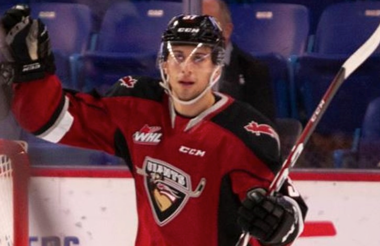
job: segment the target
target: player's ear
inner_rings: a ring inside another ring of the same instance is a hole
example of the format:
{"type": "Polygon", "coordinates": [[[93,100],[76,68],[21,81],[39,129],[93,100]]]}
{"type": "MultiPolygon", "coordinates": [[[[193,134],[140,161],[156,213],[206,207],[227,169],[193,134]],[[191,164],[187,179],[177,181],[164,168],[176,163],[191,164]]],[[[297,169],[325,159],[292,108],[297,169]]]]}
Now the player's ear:
{"type": "Polygon", "coordinates": [[[167,62],[165,61],[163,62],[162,63],[162,68],[164,73],[167,74],[167,62]]]}
{"type": "Polygon", "coordinates": [[[219,79],[221,75],[223,67],[224,66],[218,66],[217,70],[213,73],[212,80],[219,79]]]}

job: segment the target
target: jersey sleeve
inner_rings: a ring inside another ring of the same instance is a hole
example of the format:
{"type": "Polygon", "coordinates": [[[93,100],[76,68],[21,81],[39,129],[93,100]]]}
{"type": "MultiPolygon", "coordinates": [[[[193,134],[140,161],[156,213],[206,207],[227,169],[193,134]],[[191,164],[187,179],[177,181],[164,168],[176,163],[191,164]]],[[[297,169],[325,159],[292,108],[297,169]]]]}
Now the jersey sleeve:
{"type": "Polygon", "coordinates": [[[24,129],[45,140],[55,143],[59,143],[105,151],[114,154],[114,142],[113,137],[117,127],[113,120],[113,117],[102,98],[93,95],[81,93],[64,91],[59,80],[55,75],[50,75],[40,80],[24,83],[19,83],[14,86],[14,98],[12,108],[14,114],[20,124],[24,129]]]}
{"type": "Polygon", "coordinates": [[[228,166],[229,174],[233,191],[242,200],[245,198],[247,191],[256,188],[262,188],[267,189],[281,166],[280,143],[279,137],[272,122],[259,112],[247,104],[237,101],[235,101],[211,120],[224,130],[222,132],[228,132],[230,137],[228,149],[233,148],[233,152],[230,155],[230,159],[231,165],[228,166]]]}

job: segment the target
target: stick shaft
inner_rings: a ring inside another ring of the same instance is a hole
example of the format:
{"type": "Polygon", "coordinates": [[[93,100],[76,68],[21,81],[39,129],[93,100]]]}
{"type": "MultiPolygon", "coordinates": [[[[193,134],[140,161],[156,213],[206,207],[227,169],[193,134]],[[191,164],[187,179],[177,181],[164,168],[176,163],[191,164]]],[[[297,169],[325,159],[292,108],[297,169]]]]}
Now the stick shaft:
{"type": "Polygon", "coordinates": [[[330,103],[337,91],[343,83],[345,78],[345,70],[342,66],[338,73],[335,77],[319,103],[313,114],[309,120],[301,134],[298,138],[295,144],[290,153],[282,165],[281,169],[275,177],[270,186],[268,192],[269,194],[273,194],[274,192],[278,191],[287,177],[290,169],[296,162],[303,151],[304,147],[312,134],[323,115],[327,109],[330,103]]]}

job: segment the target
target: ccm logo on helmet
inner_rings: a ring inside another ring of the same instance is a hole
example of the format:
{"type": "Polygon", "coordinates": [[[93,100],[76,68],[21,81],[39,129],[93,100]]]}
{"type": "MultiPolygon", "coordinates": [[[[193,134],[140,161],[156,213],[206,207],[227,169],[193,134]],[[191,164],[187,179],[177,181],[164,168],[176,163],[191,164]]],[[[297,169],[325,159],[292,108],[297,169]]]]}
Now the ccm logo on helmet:
{"type": "Polygon", "coordinates": [[[190,155],[199,156],[203,157],[204,156],[206,152],[201,150],[190,148],[185,146],[181,146],[179,149],[180,152],[185,153],[190,155]]]}
{"type": "Polygon", "coordinates": [[[183,33],[197,33],[201,30],[198,28],[178,28],[178,30],[176,31],[183,33]]]}

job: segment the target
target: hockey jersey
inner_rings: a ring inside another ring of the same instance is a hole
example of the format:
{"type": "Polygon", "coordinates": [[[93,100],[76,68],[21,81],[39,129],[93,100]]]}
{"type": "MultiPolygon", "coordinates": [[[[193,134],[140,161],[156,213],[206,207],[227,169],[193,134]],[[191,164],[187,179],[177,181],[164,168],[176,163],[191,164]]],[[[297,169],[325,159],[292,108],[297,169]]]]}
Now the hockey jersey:
{"type": "MultiPolygon", "coordinates": [[[[19,122],[23,127],[39,137],[52,142],[105,151],[124,158],[134,177],[136,193],[137,207],[139,220],[136,246],[190,246],[201,245],[228,246],[235,245],[241,232],[236,222],[238,208],[247,191],[256,187],[267,188],[280,168],[280,140],[272,124],[254,109],[223,94],[215,93],[217,100],[213,106],[194,118],[187,118],[176,113],[169,97],[159,85],[159,81],[151,78],[126,76],[118,81],[106,96],[101,96],[96,93],[89,94],[63,90],[55,74],[40,80],[15,85],[15,93],[13,111],[19,122]]],[[[301,197],[294,197],[305,214],[306,208],[301,197]]],[[[282,191],[287,192],[287,186],[282,191]]],[[[287,181],[286,186],[292,185],[287,181]]]]}

